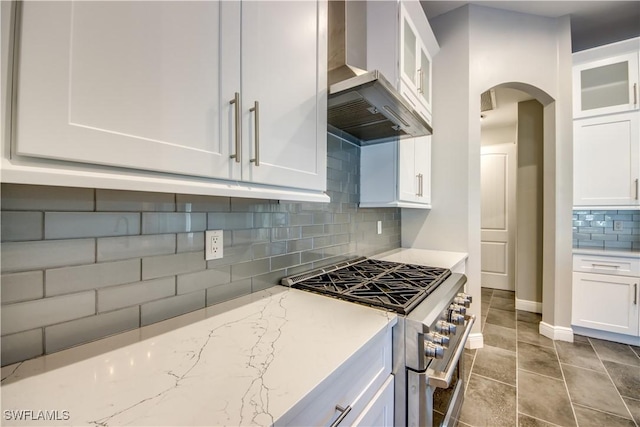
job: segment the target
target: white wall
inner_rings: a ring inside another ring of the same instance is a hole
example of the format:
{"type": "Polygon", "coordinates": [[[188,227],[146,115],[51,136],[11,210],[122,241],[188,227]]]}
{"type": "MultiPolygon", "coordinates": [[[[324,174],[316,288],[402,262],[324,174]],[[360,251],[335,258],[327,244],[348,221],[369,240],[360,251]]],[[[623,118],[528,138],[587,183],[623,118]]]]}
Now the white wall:
{"type": "Polygon", "coordinates": [[[513,143],[516,141],[517,127],[514,123],[514,125],[510,125],[498,127],[482,128],[481,133],[481,146],[495,145],[500,144],[513,143]]]}
{"type": "MultiPolygon", "coordinates": [[[[434,58],[433,126],[432,212],[426,213],[403,210],[402,220],[403,246],[468,252],[467,276],[474,301],[480,301],[480,97],[483,91],[501,84],[530,93],[544,105],[545,133],[545,172],[544,287],[543,321],[553,326],[570,327],[571,292],[571,198],[572,178],[571,53],[569,17],[547,18],[467,4],[435,19],[431,23],[441,47],[440,53],[434,58]]],[[[472,312],[479,315],[480,304],[473,304],[472,312]]],[[[478,324],[474,332],[481,332],[478,324]]]]}

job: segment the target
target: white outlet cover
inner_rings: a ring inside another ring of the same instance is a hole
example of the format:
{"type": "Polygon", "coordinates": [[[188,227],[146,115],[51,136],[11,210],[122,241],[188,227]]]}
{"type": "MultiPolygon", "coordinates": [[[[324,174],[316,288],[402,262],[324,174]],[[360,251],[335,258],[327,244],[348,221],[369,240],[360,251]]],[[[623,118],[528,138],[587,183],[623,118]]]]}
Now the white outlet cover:
{"type": "Polygon", "coordinates": [[[223,258],[223,230],[206,230],[205,233],[205,260],[210,260],[223,258]]]}

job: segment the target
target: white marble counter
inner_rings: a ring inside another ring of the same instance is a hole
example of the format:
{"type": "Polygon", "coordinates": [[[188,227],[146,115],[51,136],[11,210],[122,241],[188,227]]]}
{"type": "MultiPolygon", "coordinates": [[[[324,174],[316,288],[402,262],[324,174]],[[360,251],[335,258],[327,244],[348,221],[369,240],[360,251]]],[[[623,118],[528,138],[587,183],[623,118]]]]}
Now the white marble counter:
{"type": "Polygon", "coordinates": [[[468,257],[467,253],[407,248],[400,248],[372,256],[371,258],[388,261],[430,266],[450,269],[454,272],[464,272],[465,261],[468,257]]]}
{"type": "Polygon", "coordinates": [[[589,255],[594,256],[598,255],[609,256],[625,257],[636,258],[640,258],[640,251],[636,250],[605,249],[583,248],[573,248],[573,254],[582,255],[589,255]]]}
{"type": "Polygon", "coordinates": [[[395,314],[298,290],[277,286],[271,289],[140,329],[60,352],[3,368],[1,389],[3,425],[92,425],[96,426],[129,425],[163,426],[174,425],[270,425],[292,408],[373,337],[396,322],[395,314]],[[20,411],[32,411],[31,418],[41,415],[38,411],[56,411],[58,421],[17,422],[6,419],[20,411]]]}

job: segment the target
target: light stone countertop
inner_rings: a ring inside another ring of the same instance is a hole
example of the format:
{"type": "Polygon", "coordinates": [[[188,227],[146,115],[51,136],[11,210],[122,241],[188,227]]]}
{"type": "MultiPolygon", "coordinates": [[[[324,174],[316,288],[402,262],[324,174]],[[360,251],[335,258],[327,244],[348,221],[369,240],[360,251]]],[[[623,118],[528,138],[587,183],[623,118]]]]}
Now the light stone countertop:
{"type": "Polygon", "coordinates": [[[467,253],[458,252],[442,251],[408,248],[398,248],[393,250],[378,254],[371,257],[379,260],[437,267],[450,269],[454,272],[464,272],[465,262],[468,257],[467,253]]]}
{"type": "Polygon", "coordinates": [[[351,358],[373,337],[396,324],[396,314],[277,285],[276,287],[136,330],[2,368],[2,425],[91,425],[95,426],[128,425],[166,426],[171,425],[271,425],[302,401],[337,368],[351,358]],[[55,411],[60,421],[34,421],[25,423],[7,420],[7,411],[32,410],[35,418],[39,411],[55,411]]]}
{"type": "Polygon", "coordinates": [[[573,248],[572,253],[578,255],[588,255],[595,256],[599,255],[606,256],[626,257],[635,258],[640,258],[640,251],[636,250],[609,249],[580,248],[573,248]]]}

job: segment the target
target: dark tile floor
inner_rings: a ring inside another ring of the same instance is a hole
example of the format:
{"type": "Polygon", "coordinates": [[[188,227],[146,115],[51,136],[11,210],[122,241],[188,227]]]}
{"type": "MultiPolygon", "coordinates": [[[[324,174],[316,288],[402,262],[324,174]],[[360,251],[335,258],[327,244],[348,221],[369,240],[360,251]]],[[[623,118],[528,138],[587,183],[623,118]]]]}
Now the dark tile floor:
{"type": "Polygon", "coordinates": [[[481,320],[484,342],[483,349],[465,351],[467,389],[459,423],[460,427],[518,426],[522,427],[573,426],[615,427],[620,426],[638,427],[640,423],[640,348],[576,335],[572,343],[551,340],[537,333],[541,315],[515,310],[515,296],[513,292],[482,288],[481,320]]]}

